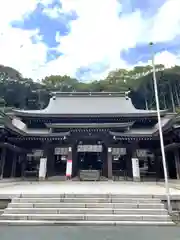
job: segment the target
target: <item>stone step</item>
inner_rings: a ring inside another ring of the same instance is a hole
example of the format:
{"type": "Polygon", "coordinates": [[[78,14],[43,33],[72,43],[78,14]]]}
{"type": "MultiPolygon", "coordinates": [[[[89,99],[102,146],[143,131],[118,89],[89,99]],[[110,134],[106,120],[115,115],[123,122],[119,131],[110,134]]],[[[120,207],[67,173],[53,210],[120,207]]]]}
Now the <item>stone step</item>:
{"type": "Polygon", "coordinates": [[[137,209],[122,209],[104,208],[8,208],[3,212],[6,214],[134,214],[155,215],[167,215],[167,210],[163,209],[137,209]]]}
{"type": "Polygon", "coordinates": [[[66,193],[62,194],[52,193],[42,193],[30,194],[24,193],[26,194],[20,194],[20,196],[18,197],[25,198],[131,198],[129,199],[138,198],[145,198],[154,199],[154,195],[146,194],[140,194],[142,195],[136,194],[113,194],[107,193],[101,194],[91,193],[87,194],[89,193],[80,194],[82,193],[66,193]]]}
{"type": "Polygon", "coordinates": [[[156,198],[151,195],[143,195],[107,194],[42,194],[25,194],[12,199],[8,206],[4,211],[0,218],[0,224],[2,223],[14,224],[22,222],[24,225],[28,224],[43,225],[49,223],[49,224],[53,223],[59,225],[98,225],[115,225],[132,223],[133,225],[148,224],[153,225],[154,223],[162,225],[172,225],[173,223],[168,213],[160,199],[156,198]]]}
{"type": "Polygon", "coordinates": [[[128,198],[13,198],[12,201],[14,203],[19,203],[17,202],[24,203],[42,203],[40,202],[47,203],[58,203],[62,202],[69,203],[90,203],[88,202],[95,203],[158,203],[162,202],[158,199],[139,198],[132,198],[134,199],[128,198]]]}
{"type": "Polygon", "coordinates": [[[175,223],[171,221],[101,221],[65,221],[41,220],[0,220],[0,225],[11,226],[51,226],[49,225],[58,226],[122,226],[120,225],[127,226],[171,226],[175,226],[175,223]]]}
{"type": "Polygon", "coordinates": [[[5,219],[12,220],[52,220],[71,221],[102,221],[103,218],[103,221],[162,221],[160,222],[167,221],[171,221],[171,218],[167,215],[155,215],[131,214],[82,214],[4,214],[1,216],[1,220],[5,219]]]}
{"type": "Polygon", "coordinates": [[[17,202],[13,202],[8,204],[8,207],[13,208],[112,208],[117,209],[115,208],[122,209],[138,209],[136,208],[145,209],[164,209],[164,204],[160,203],[155,204],[143,203],[138,204],[136,203],[90,203],[92,202],[86,203],[66,203],[62,202],[56,203],[50,202],[46,203],[42,202],[38,203],[26,203],[20,202],[22,203],[17,202]]]}

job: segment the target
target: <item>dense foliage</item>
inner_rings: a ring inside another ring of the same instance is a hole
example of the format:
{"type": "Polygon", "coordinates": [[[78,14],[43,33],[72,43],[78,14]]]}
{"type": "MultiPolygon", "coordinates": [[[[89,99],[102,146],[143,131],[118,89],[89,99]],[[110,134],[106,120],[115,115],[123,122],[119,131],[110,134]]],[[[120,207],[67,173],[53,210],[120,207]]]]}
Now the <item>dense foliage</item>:
{"type": "MultiPolygon", "coordinates": [[[[35,82],[31,79],[25,78],[17,71],[12,68],[0,65],[0,104],[1,108],[5,109],[5,107],[13,107],[25,109],[42,109],[47,105],[51,91],[57,91],[70,92],[74,91],[79,92],[115,92],[131,90],[131,97],[136,107],[146,109],[153,109],[155,106],[152,72],[152,66],[138,66],[131,70],[122,69],[118,69],[109,73],[106,79],[86,83],[84,82],[80,82],[76,79],[68,76],[57,76],[53,75],[43,79],[39,82],[35,82]]],[[[180,67],[176,66],[172,68],[165,69],[163,65],[156,65],[156,74],[157,78],[160,102],[161,109],[171,109],[174,111],[179,111],[180,103],[180,83],[179,79],[180,73],[180,67]]]]}

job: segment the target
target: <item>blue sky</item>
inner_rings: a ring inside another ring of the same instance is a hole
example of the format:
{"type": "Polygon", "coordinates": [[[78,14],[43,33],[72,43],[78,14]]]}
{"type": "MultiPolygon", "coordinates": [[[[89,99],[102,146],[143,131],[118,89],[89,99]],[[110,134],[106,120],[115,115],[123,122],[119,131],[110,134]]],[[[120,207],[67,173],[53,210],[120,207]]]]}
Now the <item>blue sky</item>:
{"type": "Polygon", "coordinates": [[[148,44],[151,40],[155,43],[154,50],[156,54],[156,63],[161,63],[168,67],[179,63],[180,13],[179,15],[180,4],[180,0],[148,0],[144,1],[138,0],[25,0],[17,0],[13,3],[9,0],[1,0],[5,2],[0,9],[0,46],[1,50],[0,63],[6,65],[13,67],[20,71],[26,77],[31,77],[35,80],[40,79],[46,76],[56,74],[62,75],[66,74],[83,81],[98,80],[107,76],[109,72],[119,68],[132,68],[136,65],[144,65],[149,63],[150,57],[150,50],[148,44]]]}

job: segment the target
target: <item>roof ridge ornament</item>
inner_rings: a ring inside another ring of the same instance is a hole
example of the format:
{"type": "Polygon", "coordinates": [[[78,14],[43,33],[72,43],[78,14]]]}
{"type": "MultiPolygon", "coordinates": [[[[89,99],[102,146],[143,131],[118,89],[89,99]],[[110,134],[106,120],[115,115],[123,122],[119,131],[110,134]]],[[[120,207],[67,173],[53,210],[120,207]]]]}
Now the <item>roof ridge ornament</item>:
{"type": "Polygon", "coordinates": [[[52,92],[51,94],[52,96],[61,97],[71,97],[69,96],[76,97],[86,97],[90,96],[89,97],[93,96],[98,97],[109,97],[107,96],[112,97],[110,96],[115,97],[125,97],[125,92],[52,92]]]}

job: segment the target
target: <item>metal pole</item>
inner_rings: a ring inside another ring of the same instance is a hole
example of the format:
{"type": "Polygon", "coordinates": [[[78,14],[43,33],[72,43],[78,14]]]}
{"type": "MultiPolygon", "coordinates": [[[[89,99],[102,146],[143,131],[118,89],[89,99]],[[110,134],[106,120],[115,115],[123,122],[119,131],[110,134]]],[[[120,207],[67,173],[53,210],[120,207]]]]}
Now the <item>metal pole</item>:
{"type": "Polygon", "coordinates": [[[171,207],[170,194],[168,179],[168,176],[166,160],[164,147],[164,143],[162,130],[161,121],[160,111],[159,102],[158,91],[157,84],[156,73],[154,57],[154,52],[152,48],[153,44],[154,43],[150,43],[152,54],[152,61],[153,75],[153,79],[155,95],[156,105],[158,121],[159,131],[160,138],[160,142],[162,158],[164,174],[165,181],[166,195],[167,199],[168,211],[170,214],[172,211],[171,207]]]}

